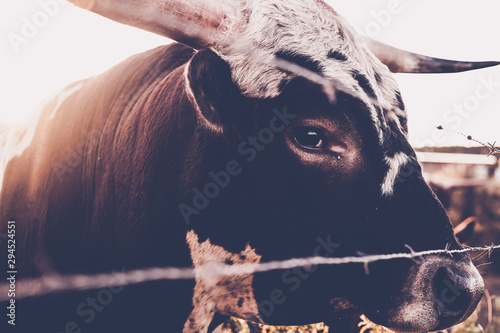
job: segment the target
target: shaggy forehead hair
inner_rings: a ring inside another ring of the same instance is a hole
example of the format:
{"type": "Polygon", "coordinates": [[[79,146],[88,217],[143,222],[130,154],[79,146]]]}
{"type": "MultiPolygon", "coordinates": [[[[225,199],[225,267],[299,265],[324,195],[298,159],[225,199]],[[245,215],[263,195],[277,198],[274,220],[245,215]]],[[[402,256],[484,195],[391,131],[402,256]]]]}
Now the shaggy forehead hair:
{"type": "MultiPolygon", "coordinates": [[[[308,59],[322,76],[340,81],[346,86],[359,92],[363,100],[372,111],[372,118],[382,144],[389,126],[399,131],[407,132],[400,120],[406,117],[396,83],[387,67],[376,58],[351,26],[327,4],[320,0],[242,0],[243,4],[242,12],[244,25],[235,28],[236,34],[264,52],[275,55],[286,55],[292,58],[297,56],[308,59]]],[[[245,95],[257,98],[272,98],[280,94],[280,89],[294,77],[283,71],[266,65],[261,62],[250,61],[247,55],[222,48],[219,53],[231,66],[233,79],[245,95]]]]}

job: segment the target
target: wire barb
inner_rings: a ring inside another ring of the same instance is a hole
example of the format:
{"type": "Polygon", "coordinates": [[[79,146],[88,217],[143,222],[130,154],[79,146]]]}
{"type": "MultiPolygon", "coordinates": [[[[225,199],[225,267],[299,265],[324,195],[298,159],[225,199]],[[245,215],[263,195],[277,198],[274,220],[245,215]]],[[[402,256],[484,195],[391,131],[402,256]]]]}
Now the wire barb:
{"type": "Polygon", "coordinates": [[[449,252],[450,246],[451,246],[450,243],[447,243],[445,249],[447,251],[451,258],[453,258],[453,254],[449,252]]]}
{"type": "Polygon", "coordinates": [[[418,263],[419,263],[419,260],[417,258],[416,253],[413,249],[412,247],[407,244],[405,244],[405,247],[409,249],[410,253],[413,256],[410,258],[413,262],[418,263]]]}
{"type": "MultiPolygon", "coordinates": [[[[366,275],[370,275],[369,266],[369,262],[364,262],[363,264],[365,273],[366,275]]],[[[360,251],[357,251],[357,255],[361,257],[365,257],[368,256],[364,253],[360,251]]]]}

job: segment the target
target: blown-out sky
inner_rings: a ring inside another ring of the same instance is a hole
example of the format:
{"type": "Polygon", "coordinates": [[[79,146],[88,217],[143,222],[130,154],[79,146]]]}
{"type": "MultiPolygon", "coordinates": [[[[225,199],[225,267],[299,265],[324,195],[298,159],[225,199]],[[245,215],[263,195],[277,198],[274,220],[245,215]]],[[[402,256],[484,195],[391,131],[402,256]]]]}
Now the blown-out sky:
{"type": "MultiPolygon", "coordinates": [[[[0,125],[16,123],[25,119],[50,96],[71,82],[100,73],[129,56],[169,42],[166,38],[116,23],[78,8],[62,0],[7,0],[0,3],[0,56],[0,125]]],[[[398,47],[433,56],[466,60],[500,60],[500,19],[500,2],[496,0],[417,0],[327,0],[330,4],[364,34],[398,47]]],[[[411,141],[415,146],[432,145],[469,145],[464,138],[449,133],[439,137],[433,128],[439,125],[466,133],[485,141],[500,141],[500,67],[460,74],[432,75],[396,75],[409,111],[411,141]]]]}

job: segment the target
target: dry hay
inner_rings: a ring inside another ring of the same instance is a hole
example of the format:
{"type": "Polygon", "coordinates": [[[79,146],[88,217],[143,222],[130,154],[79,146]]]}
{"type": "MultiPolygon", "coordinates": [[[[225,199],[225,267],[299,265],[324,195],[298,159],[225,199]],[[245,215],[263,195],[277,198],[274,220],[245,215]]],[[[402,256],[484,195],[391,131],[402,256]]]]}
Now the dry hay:
{"type": "MultiPolygon", "coordinates": [[[[246,321],[236,318],[231,318],[215,331],[214,333],[336,333],[334,332],[330,332],[328,327],[323,323],[299,326],[276,326],[248,323],[246,321]]],[[[448,330],[441,331],[436,333],[483,333],[484,331],[482,327],[477,323],[478,317],[478,310],[464,322],[448,330]]],[[[369,320],[362,314],[358,326],[360,328],[359,333],[393,333],[393,331],[381,326],[375,324],[369,320]]],[[[493,331],[489,330],[488,333],[493,331]]]]}
{"type": "Polygon", "coordinates": [[[260,324],[248,323],[243,320],[235,318],[231,318],[231,319],[224,323],[221,328],[221,333],[329,333],[329,328],[323,323],[299,326],[276,326],[266,325],[260,324]]]}

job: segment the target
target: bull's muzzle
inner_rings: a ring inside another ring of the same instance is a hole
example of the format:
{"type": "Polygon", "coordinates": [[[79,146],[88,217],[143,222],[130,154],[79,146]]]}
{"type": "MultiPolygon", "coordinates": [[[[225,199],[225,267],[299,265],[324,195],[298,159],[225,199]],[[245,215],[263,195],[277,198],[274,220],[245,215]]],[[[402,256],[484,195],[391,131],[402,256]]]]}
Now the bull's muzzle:
{"type": "Polygon", "coordinates": [[[459,260],[449,257],[445,258],[436,256],[425,258],[412,269],[405,285],[399,309],[393,318],[392,327],[397,328],[399,332],[432,331],[445,329],[461,322],[472,314],[482,297],[484,290],[484,282],[478,271],[466,255],[459,260]]]}
{"type": "Polygon", "coordinates": [[[438,315],[439,325],[436,329],[442,329],[453,325],[465,319],[472,314],[483,295],[484,289],[483,281],[476,268],[470,263],[468,270],[464,270],[459,266],[445,266],[438,268],[432,280],[432,288],[434,296],[436,300],[436,310],[438,315]]]}

